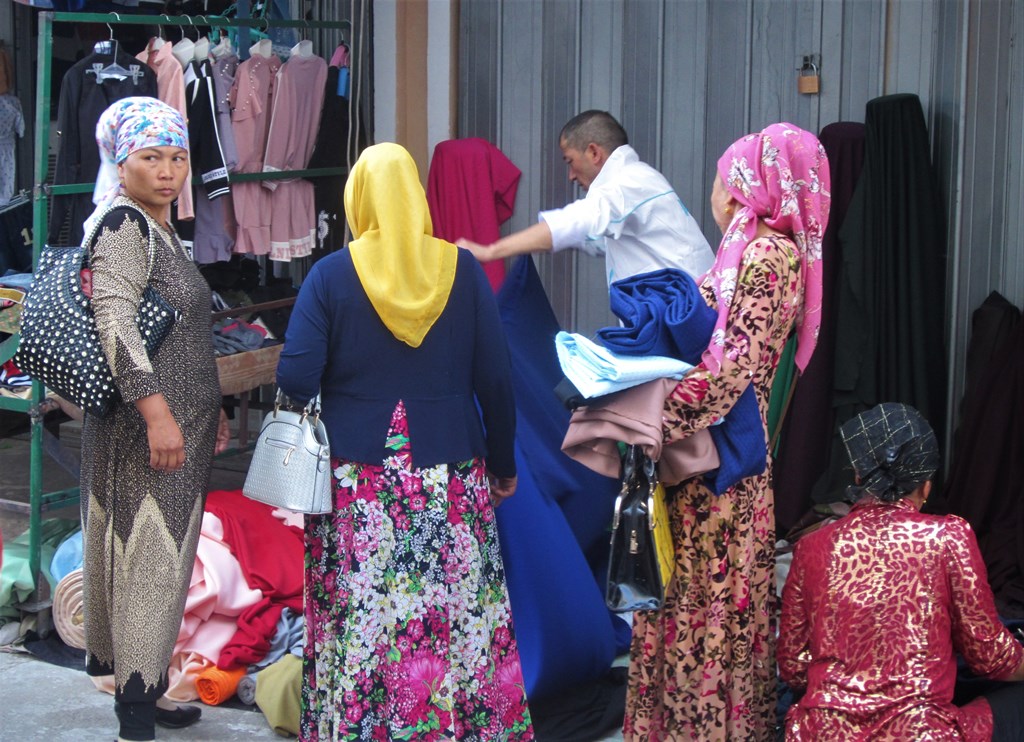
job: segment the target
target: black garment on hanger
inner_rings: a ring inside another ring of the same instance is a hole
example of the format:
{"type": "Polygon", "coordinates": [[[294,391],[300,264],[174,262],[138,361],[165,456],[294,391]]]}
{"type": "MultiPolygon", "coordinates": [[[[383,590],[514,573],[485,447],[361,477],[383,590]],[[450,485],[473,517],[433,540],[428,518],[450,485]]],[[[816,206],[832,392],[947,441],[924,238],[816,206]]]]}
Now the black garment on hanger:
{"type": "Polygon", "coordinates": [[[865,125],[857,122],[836,122],[823,127],[819,138],[827,154],[831,177],[831,202],[828,226],[822,240],[822,309],[818,341],[810,361],[797,382],[780,437],[779,452],[774,463],[775,514],[778,532],[785,533],[798,522],[810,505],[812,487],[826,469],[836,426],[832,406],[837,298],[836,294],[838,271],[843,256],[838,236],[860,177],[864,157],[865,125]]]}
{"type": "Polygon", "coordinates": [[[32,249],[33,209],[32,202],[26,199],[20,203],[0,209],[0,279],[8,270],[20,273],[32,273],[32,249]]]}
{"type": "MultiPolygon", "coordinates": [[[[348,98],[338,95],[337,90],[340,69],[329,66],[325,86],[325,94],[317,140],[309,164],[309,169],[347,166],[346,149],[349,144],[349,131],[350,104],[348,98]]],[[[311,178],[314,188],[315,209],[317,216],[317,235],[312,255],[314,261],[344,246],[345,224],[343,197],[346,175],[311,178]]],[[[355,162],[359,154],[366,145],[366,126],[359,125],[359,142],[352,142],[351,162],[355,162]]]]}
{"type": "Polygon", "coordinates": [[[930,423],[940,441],[944,438],[947,379],[944,342],[946,237],[944,210],[930,156],[929,138],[921,105],[916,94],[900,94],[877,98],[867,102],[865,119],[866,135],[863,170],[838,237],[842,244],[836,336],[834,403],[836,423],[840,423],[881,402],[900,402],[915,406],[930,423]]]}
{"type": "Polygon", "coordinates": [[[190,157],[193,173],[199,175],[205,188],[205,196],[211,200],[225,196],[230,192],[228,174],[221,144],[216,108],[216,95],[212,75],[212,67],[208,60],[190,62],[192,75],[186,76],[186,105],[190,144],[190,157]]]}
{"type": "MultiPolygon", "coordinates": [[[[95,128],[101,114],[112,103],[125,97],[136,96],[158,97],[156,76],[152,69],[119,48],[116,57],[116,62],[126,69],[137,67],[141,73],[136,83],[132,76],[123,80],[109,79],[97,84],[95,74],[89,71],[94,64],[106,65],[114,61],[112,55],[92,53],[73,65],[64,76],[61,86],[58,111],[58,135],[57,160],[54,181],[55,185],[95,182],[100,163],[95,137],[95,128]]],[[[64,245],[79,246],[84,238],[83,222],[92,213],[94,206],[91,193],[52,197],[47,244],[58,245],[63,226],[68,225],[68,237],[64,245]]]]}

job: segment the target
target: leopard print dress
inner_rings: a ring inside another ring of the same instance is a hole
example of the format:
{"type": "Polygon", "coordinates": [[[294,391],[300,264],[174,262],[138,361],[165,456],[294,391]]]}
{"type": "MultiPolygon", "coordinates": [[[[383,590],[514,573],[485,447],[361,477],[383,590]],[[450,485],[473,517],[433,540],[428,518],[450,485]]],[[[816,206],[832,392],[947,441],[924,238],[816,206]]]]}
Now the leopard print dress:
{"type": "Polygon", "coordinates": [[[210,289],[176,238],[127,197],[119,197],[104,218],[92,247],[93,305],[102,344],[123,400],[107,418],[87,415],[83,426],[81,490],[84,537],[84,604],[87,672],[92,675],[115,675],[115,697],[122,702],[154,701],[166,691],[168,666],[179,630],[194,561],[215,443],[221,397],[211,339],[210,289]],[[157,392],[163,393],[185,439],[185,464],[178,471],[164,472],[151,469],[146,423],[132,401],[157,392]],[[147,281],[182,315],[152,358],[148,357],[133,319],[147,281]],[[149,256],[149,233],[155,235],[152,265],[149,256]]]}
{"type": "MultiPolygon", "coordinates": [[[[776,679],[774,653],[778,603],[774,587],[774,524],[770,458],[764,474],[746,478],[716,497],[699,479],[687,480],[668,495],[676,563],[662,610],[634,614],[624,738],[628,740],[756,741],[774,739],[776,679]]],[[[800,257],[792,241],[779,235],[755,239],[745,249],[726,330],[726,344],[719,375],[699,365],[685,377],[665,403],[665,440],[677,440],[711,425],[734,404],[748,384],[753,383],[763,422],[766,418],[768,399],[779,360],[803,299],[800,257]]],[[[717,307],[712,290],[706,284],[700,288],[709,305],[717,307]]]]}

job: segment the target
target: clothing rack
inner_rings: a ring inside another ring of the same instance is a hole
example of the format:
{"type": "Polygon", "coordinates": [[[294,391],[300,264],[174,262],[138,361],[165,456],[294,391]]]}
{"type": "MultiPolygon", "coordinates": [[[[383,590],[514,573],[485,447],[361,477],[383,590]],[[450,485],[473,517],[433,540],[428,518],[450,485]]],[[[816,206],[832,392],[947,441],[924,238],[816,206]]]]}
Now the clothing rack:
{"type": "MultiPolygon", "coordinates": [[[[32,190],[33,210],[33,270],[38,264],[43,236],[47,234],[48,200],[51,196],[91,192],[95,184],[89,183],[55,185],[47,183],[50,128],[53,23],[95,23],[109,25],[183,26],[266,30],[270,28],[325,29],[350,29],[350,21],[316,21],[214,16],[122,15],[118,13],[88,13],[43,11],[38,14],[37,92],[34,128],[34,185],[32,190]]],[[[40,570],[42,517],[44,512],[78,505],[80,497],[79,487],[43,493],[43,454],[49,453],[59,460],[60,456],[44,429],[44,385],[34,380],[31,386],[31,395],[26,399],[0,397],[0,410],[10,410],[27,414],[30,419],[29,504],[0,498],[0,510],[23,512],[27,509],[29,516],[29,565],[36,597],[39,593],[38,577],[40,570]]],[[[345,175],[347,168],[339,167],[231,175],[231,182],[256,180],[345,175]]],[[[17,349],[19,335],[13,335],[0,344],[0,364],[10,359],[17,349]]]]}

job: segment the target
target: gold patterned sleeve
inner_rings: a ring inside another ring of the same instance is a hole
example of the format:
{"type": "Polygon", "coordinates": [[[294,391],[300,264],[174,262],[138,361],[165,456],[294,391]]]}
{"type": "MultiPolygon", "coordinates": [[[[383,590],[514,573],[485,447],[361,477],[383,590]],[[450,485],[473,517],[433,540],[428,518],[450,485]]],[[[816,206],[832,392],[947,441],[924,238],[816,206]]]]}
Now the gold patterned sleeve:
{"type": "Polygon", "coordinates": [[[797,691],[807,686],[807,673],[810,662],[810,625],[807,605],[804,598],[804,585],[806,576],[804,568],[804,556],[798,542],[791,567],[783,589],[782,609],[777,650],[777,661],[781,678],[797,691]]]}
{"type": "Polygon", "coordinates": [[[981,676],[998,680],[1006,679],[1021,665],[1024,649],[999,620],[983,559],[973,530],[966,521],[956,516],[948,516],[943,542],[949,568],[949,577],[953,607],[952,614],[952,628],[954,647],[963,657],[972,671],[981,676]]]}
{"type": "Polygon", "coordinates": [[[92,305],[102,346],[121,396],[127,403],[159,392],[158,381],[134,320],[150,274],[148,226],[142,218],[126,209],[114,209],[103,221],[91,252],[93,291],[92,305]]]}
{"type": "Polygon", "coordinates": [[[785,238],[760,238],[751,242],[745,251],[736,282],[736,288],[725,330],[724,350],[719,374],[713,374],[702,362],[694,367],[676,386],[667,398],[664,410],[663,433],[666,442],[680,440],[714,424],[732,408],[764,362],[763,355],[779,324],[791,322],[793,310],[786,305],[786,296],[796,292],[800,278],[799,259],[792,242],[785,238]]]}

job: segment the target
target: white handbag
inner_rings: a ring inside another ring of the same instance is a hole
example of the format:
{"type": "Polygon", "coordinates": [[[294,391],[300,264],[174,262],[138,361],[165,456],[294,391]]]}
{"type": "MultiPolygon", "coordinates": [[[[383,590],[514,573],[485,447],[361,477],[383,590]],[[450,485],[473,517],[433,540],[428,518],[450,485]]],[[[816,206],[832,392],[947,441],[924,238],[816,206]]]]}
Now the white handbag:
{"type": "Polygon", "coordinates": [[[243,495],[265,504],[307,514],[322,514],[332,511],[332,492],[329,444],[325,427],[320,418],[320,394],[308,403],[301,413],[280,409],[281,394],[279,391],[274,409],[265,416],[254,450],[243,488],[243,495]]]}

